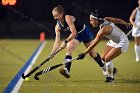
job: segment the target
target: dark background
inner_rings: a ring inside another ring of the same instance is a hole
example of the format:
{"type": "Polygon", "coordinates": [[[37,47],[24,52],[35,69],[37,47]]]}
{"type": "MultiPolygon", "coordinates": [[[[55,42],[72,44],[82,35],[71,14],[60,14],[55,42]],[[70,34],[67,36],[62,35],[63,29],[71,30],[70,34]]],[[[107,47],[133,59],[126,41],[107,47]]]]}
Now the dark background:
{"type": "MultiPolygon", "coordinates": [[[[17,0],[17,2],[15,6],[2,6],[1,2],[0,5],[0,38],[39,38],[40,31],[41,32],[45,32],[47,38],[52,38],[55,36],[54,31],[55,21],[52,16],[51,12],[54,7],[60,4],[64,6],[65,10],[69,11],[79,20],[81,20],[89,26],[89,12],[93,10],[94,9],[98,9],[103,12],[104,15],[106,16],[110,16],[124,19],[125,21],[129,22],[129,18],[134,8],[138,7],[137,0],[17,0]]],[[[95,29],[90,28],[93,30],[95,29]]],[[[65,34],[62,35],[65,36],[65,34]]]]}

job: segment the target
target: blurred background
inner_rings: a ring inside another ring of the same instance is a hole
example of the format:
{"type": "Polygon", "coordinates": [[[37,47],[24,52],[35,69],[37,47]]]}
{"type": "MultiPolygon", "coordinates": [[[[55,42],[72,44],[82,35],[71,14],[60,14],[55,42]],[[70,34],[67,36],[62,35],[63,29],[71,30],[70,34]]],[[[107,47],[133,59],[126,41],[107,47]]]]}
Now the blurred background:
{"type": "Polygon", "coordinates": [[[88,25],[89,25],[89,12],[93,10],[94,9],[98,9],[102,11],[105,17],[106,16],[110,16],[124,19],[125,21],[129,22],[129,18],[131,14],[133,9],[138,6],[137,1],[138,0],[16,0],[16,4],[11,6],[12,5],[2,5],[2,0],[1,0],[0,5],[0,38],[36,38],[34,39],[39,38],[40,31],[41,32],[45,32],[47,38],[52,38],[55,36],[54,31],[54,27],[56,23],[52,16],[51,12],[54,7],[61,4],[66,9],[64,10],[68,11],[74,15],[79,20],[81,20],[88,25]]]}

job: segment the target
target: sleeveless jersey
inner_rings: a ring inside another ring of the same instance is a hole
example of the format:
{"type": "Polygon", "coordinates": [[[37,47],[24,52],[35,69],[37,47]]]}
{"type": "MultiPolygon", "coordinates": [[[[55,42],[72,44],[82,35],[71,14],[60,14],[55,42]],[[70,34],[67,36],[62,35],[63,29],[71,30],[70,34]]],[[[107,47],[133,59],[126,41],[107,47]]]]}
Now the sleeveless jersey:
{"type": "Polygon", "coordinates": [[[135,20],[134,21],[137,26],[133,26],[132,31],[132,36],[136,37],[140,37],[140,10],[137,6],[136,11],[135,20]]]}
{"type": "Polygon", "coordinates": [[[140,9],[138,8],[136,8],[136,11],[135,22],[137,25],[140,25],[140,9]]]}
{"type": "Polygon", "coordinates": [[[104,22],[100,25],[100,29],[101,28],[106,25],[110,25],[112,28],[112,30],[110,34],[109,35],[105,35],[105,37],[110,39],[111,40],[116,43],[118,43],[123,39],[127,39],[127,37],[124,32],[113,23],[106,20],[104,20],[104,22]]]}
{"type": "MultiPolygon", "coordinates": [[[[73,20],[76,30],[77,30],[77,34],[78,33],[82,32],[85,28],[85,24],[81,23],[81,22],[76,20],[74,16],[73,19],[73,20]]],[[[61,23],[61,22],[57,20],[57,22],[58,26],[62,29],[60,30],[66,31],[70,31],[70,29],[66,21],[64,19],[64,23],[61,23]]]]}

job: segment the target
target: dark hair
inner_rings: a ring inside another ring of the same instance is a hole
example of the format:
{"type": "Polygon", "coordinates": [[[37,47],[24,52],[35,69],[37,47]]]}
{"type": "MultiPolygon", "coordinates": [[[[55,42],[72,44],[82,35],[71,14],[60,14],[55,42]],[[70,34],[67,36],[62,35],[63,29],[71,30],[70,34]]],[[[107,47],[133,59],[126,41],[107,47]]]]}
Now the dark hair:
{"type": "Polygon", "coordinates": [[[95,17],[97,17],[98,21],[99,20],[105,19],[104,18],[103,14],[98,10],[96,8],[94,11],[89,14],[95,17]]]}
{"type": "Polygon", "coordinates": [[[52,11],[57,11],[59,13],[64,13],[64,9],[62,5],[57,5],[59,6],[54,7],[52,11]]]}

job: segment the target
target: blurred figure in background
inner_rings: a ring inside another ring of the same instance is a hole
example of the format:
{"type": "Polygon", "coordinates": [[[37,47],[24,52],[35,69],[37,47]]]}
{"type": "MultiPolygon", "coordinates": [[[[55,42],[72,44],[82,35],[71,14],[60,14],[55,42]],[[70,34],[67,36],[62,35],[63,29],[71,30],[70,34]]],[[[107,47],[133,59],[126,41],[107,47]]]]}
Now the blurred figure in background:
{"type": "Polygon", "coordinates": [[[130,22],[133,26],[132,31],[132,35],[134,38],[135,46],[134,44],[134,49],[136,57],[136,62],[140,62],[140,0],[138,0],[138,5],[139,3],[138,7],[135,8],[132,13],[129,20],[130,20],[130,22]]]}

